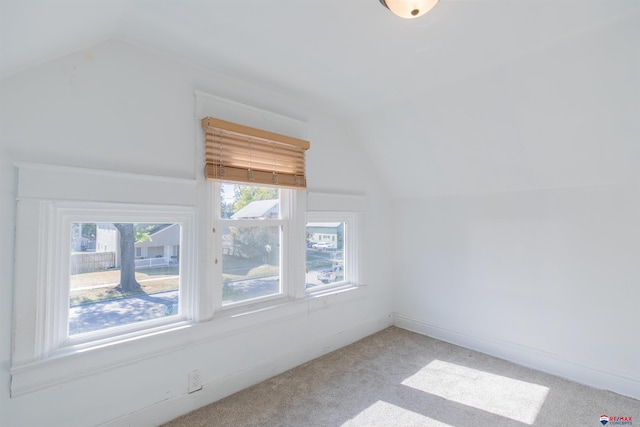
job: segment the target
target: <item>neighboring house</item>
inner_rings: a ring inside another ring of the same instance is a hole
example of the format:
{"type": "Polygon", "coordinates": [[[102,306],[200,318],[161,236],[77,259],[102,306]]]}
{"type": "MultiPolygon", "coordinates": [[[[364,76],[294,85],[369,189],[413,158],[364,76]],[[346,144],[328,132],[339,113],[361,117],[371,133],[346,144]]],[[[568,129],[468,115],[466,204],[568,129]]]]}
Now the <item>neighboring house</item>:
{"type": "Polygon", "coordinates": [[[334,223],[308,223],[306,228],[307,238],[307,243],[312,244],[325,243],[329,245],[328,247],[342,249],[344,230],[344,223],[340,222],[336,222],[334,223]]]}
{"type": "Polygon", "coordinates": [[[231,219],[258,219],[277,218],[279,215],[279,200],[275,199],[270,200],[264,200],[254,201],[250,203],[231,216],[231,219]]]}
{"type": "Polygon", "coordinates": [[[117,252],[118,248],[118,232],[112,223],[96,223],[95,238],[87,237],[82,235],[80,224],[76,224],[72,229],[72,238],[71,247],[73,251],[94,252],[117,252]]]}
{"type": "Polygon", "coordinates": [[[119,253],[119,232],[112,223],[96,223],[96,229],[95,252],[112,252],[119,253]]]}
{"type": "MultiPolygon", "coordinates": [[[[173,264],[177,263],[179,258],[180,236],[180,228],[179,224],[155,224],[149,232],[150,240],[135,243],[136,267],[147,267],[173,264]],[[153,261],[143,261],[153,259],[153,261]]],[[[96,240],[88,244],[95,243],[95,252],[99,253],[112,252],[116,254],[114,267],[119,267],[120,239],[119,233],[115,226],[111,223],[96,223],[96,240]]]]}
{"type": "Polygon", "coordinates": [[[112,223],[96,223],[95,238],[85,237],[81,235],[81,228],[79,225],[72,228],[72,236],[70,268],[71,274],[78,274],[112,268],[116,268],[120,266],[119,253],[119,233],[112,223]]]}
{"type": "Polygon", "coordinates": [[[135,243],[136,267],[174,264],[178,262],[180,246],[180,224],[157,224],[149,233],[150,240],[135,243]]]}
{"type": "Polygon", "coordinates": [[[90,252],[95,251],[96,240],[92,238],[83,236],[80,231],[79,226],[77,230],[72,230],[71,250],[77,252],[81,252],[88,251],[90,252]]]}

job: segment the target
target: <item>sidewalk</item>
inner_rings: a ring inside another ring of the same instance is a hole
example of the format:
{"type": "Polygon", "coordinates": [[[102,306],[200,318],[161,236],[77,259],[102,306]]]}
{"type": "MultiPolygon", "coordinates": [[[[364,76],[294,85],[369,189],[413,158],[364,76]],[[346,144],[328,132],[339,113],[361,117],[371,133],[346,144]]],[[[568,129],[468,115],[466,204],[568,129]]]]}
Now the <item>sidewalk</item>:
{"type": "Polygon", "coordinates": [[[159,318],[178,313],[179,291],[169,291],[149,295],[145,294],[112,300],[92,303],[71,307],[69,311],[69,336],[83,333],[159,318]]]}
{"type": "MultiPolygon", "coordinates": [[[[69,336],[75,335],[160,318],[178,313],[179,297],[179,292],[176,290],[151,294],[146,294],[79,305],[69,308],[69,336]]],[[[223,292],[223,304],[236,302],[274,294],[279,292],[280,283],[277,275],[228,283],[223,292]]],[[[323,284],[316,279],[317,271],[309,271],[307,288],[323,284]]]]}

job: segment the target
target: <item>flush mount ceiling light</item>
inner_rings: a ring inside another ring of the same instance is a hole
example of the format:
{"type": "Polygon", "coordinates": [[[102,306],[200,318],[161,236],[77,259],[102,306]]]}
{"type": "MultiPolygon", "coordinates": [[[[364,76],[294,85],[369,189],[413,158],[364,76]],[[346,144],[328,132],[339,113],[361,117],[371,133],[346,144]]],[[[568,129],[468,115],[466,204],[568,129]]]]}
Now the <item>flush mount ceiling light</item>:
{"type": "Polygon", "coordinates": [[[380,0],[381,4],[390,10],[395,14],[403,18],[410,19],[420,17],[432,9],[438,2],[438,0],[380,0]]]}

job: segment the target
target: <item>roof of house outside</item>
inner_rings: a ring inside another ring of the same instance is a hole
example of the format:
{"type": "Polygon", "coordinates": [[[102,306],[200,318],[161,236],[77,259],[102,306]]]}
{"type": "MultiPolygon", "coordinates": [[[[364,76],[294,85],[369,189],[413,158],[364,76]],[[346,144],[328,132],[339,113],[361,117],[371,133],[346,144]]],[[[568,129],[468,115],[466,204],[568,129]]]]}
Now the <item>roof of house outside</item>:
{"type": "Polygon", "coordinates": [[[167,228],[171,226],[178,225],[176,224],[152,224],[155,226],[150,230],[149,231],[149,235],[152,236],[167,228]]]}
{"type": "Polygon", "coordinates": [[[264,218],[268,217],[270,213],[276,211],[279,206],[279,199],[271,199],[269,200],[261,200],[252,202],[247,205],[231,216],[231,219],[241,219],[260,218],[264,218]]]}

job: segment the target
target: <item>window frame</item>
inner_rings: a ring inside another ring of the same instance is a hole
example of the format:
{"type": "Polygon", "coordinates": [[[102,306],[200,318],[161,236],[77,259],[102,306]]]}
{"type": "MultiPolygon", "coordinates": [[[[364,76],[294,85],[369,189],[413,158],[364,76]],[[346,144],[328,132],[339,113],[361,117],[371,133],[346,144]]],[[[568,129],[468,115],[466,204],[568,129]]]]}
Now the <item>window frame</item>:
{"type": "Polygon", "coordinates": [[[195,307],[192,302],[197,299],[193,265],[195,214],[192,209],[160,205],[133,205],[114,203],[100,203],[44,201],[39,204],[45,226],[41,231],[43,239],[51,250],[47,255],[42,253],[37,262],[38,276],[45,279],[38,284],[38,295],[41,295],[39,309],[42,314],[38,319],[36,339],[36,355],[40,358],[46,358],[65,351],[70,348],[90,347],[93,342],[103,344],[121,339],[123,335],[129,338],[145,334],[150,330],[158,331],[191,321],[195,318],[195,307]],[[70,261],[69,238],[72,224],[77,222],[92,223],[133,222],[138,223],[176,223],[181,225],[181,239],[179,306],[178,314],[157,319],[152,319],[81,334],[69,336],[69,299],[70,261]]]}
{"type": "Polygon", "coordinates": [[[299,249],[302,245],[300,238],[300,225],[303,221],[306,191],[279,187],[279,218],[251,219],[226,219],[220,218],[221,188],[223,184],[243,185],[264,187],[266,185],[216,180],[209,182],[209,229],[213,230],[210,247],[211,257],[214,261],[209,281],[213,286],[213,314],[222,316],[251,311],[258,307],[275,305],[298,298],[302,295],[299,283],[305,283],[301,275],[305,273],[298,266],[300,258],[299,249]],[[223,305],[222,296],[223,283],[222,240],[222,232],[216,232],[226,226],[250,227],[255,226],[281,226],[280,259],[280,293],[245,300],[223,305]]]}

